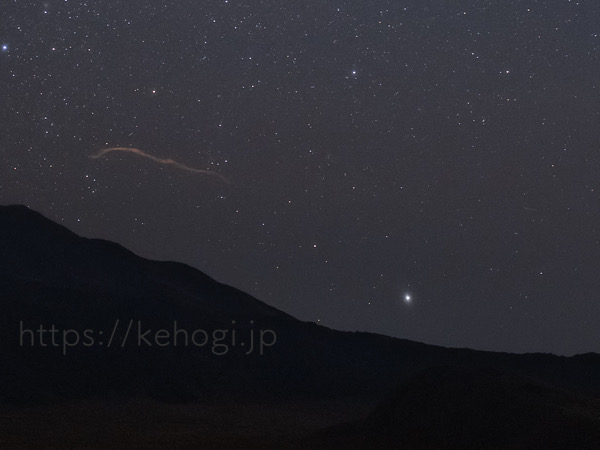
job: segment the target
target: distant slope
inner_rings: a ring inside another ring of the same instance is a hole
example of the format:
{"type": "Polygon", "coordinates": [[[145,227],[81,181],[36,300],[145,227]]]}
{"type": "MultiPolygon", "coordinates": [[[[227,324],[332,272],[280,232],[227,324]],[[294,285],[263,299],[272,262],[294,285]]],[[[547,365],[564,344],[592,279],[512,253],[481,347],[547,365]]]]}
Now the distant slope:
{"type": "Polygon", "coordinates": [[[514,373],[492,369],[446,366],[424,371],[400,385],[399,389],[364,420],[330,429],[316,437],[314,441],[349,448],[393,448],[397,447],[418,449],[431,448],[519,448],[523,449],[542,448],[598,448],[600,444],[600,400],[593,401],[514,373]]]}

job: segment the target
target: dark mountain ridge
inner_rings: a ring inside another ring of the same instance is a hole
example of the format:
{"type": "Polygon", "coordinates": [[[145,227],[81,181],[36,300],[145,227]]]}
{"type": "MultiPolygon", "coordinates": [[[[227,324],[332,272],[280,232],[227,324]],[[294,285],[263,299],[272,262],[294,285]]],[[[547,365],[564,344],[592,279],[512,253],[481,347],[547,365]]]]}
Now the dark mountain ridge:
{"type": "Polygon", "coordinates": [[[382,397],[424,369],[441,366],[492,367],[587,396],[600,396],[600,355],[588,354],[568,358],[544,354],[517,355],[438,347],[369,333],[335,331],[312,323],[302,322],[234,288],[221,284],[199,271],[181,263],[150,261],[139,257],[117,244],[102,240],[83,238],[23,206],[0,206],[0,300],[3,312],[0,319],[0,358],[4,381],[0,387],[0,402],[34,403],[73,398],[101,398],[146,397],[172,401],[190,401],[211,397],[257,398],[367,396],[382,397]],[[170,336],[148,346],[138,335],[151,329],[150,337],[162,328],[170,336]],[[198,329],[206,330],[206,345],[190,345],[190,333],[198,329]],[[184,332],[180,331],[180,345],[174,345],[176,330],[187,330],[188,345],[182,345],[184,332]],[[85,346],[84,331],[94,330],[94,345],[85,346]],[[215,344],[212,333],[216,330],[226,330],[225,337],[215,344]],[[45,329],[46,347],[39,343],[39,326],[45,329]],[[65,337],[74,345],[64,345],[64,330],[74,330],[65,337]],[[53,324],[55,328],[56,346],[49,329],[53,324]],[[265,340],[260,356],[261,331],[265,340]],[[77,333],[80,341],[73,344],[77,333]]]}

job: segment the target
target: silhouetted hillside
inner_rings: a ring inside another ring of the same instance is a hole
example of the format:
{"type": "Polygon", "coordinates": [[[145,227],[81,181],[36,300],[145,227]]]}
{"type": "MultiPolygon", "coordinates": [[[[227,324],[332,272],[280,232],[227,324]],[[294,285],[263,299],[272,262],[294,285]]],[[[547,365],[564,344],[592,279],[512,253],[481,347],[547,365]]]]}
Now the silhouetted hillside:
{"type": "Polygon", "coordinates": [[[221,284],[183,263],[148,261],[111,242],[82,238],[23,206],[0,207],[0,238],[2,242],[0,292],[4,313],[0,319],[3,337],[1,357],[6,372],[0,398],[16,401],[39,401],[45,398],[146,395],[162,399],[187,400],[213,395],[270,396],[297,394],[330,395],[384,391],[389,376],[412,366],[412,357],[429,346],[379,336],[338,332],[299,321],[234,288],[221,284]],[[142,331],[164,329],[174,334],[175,328],[191,331],[202,329],[209,334],[215,330],[227,330],[228,336],[215,351],[227,354],[216,355],[208,342],[205,346],[148,345],[135,339],[138,320],[142,331]],[[258,341],[261,329],[276,333],[276,342],[259,354],[258,341]],[[81,343],[70,347],[61,345],[63,330],[77,330],[81,343]],[[94,345],[83,346],[83,332],[86,328],[95,331],[94,345]],[[42,324],[47,346],[40,344],[37,330],[42,324]],[[56,328],[56,346],[49,343],[51,325],[56,328]],[[110,349],[107,342],[118,318],[119,322],[110,349]],[[130,320],[134,323],[124,345],[123,341],[130,320]],[[249,350],[249,335],[254,332],[254,350],[249,350]],[[237,346],[232,345],[233,329],[236,334],[237,346]]]}
{"type": "Polygon", "coordinates": [[[341,332],[298,320],[234,288],[222,284],[183,263],[148,261],[111,242],[82,238],[23,206],[4,206],[0,208],[0,362],[2,369],[0,405],[22,404],[39,405],[67,402],[156,400],[180,403],[261,401],[270,412],[296,402],[337,401],[348,398],[389,399],[373,412],[363,410],[364,420],[337,428],[317,437],[314,445],[405,446],[474,445],[481,448],[521,443],[530,447],[539,442],[573,442],[586,445],[597,440],[600,388],[600,355],[588,354],[568,358],[542,354],[519,355],[437,347],[374,334],[341,332]],[[190,336],[199,329],[196,341],[190,336]]]}

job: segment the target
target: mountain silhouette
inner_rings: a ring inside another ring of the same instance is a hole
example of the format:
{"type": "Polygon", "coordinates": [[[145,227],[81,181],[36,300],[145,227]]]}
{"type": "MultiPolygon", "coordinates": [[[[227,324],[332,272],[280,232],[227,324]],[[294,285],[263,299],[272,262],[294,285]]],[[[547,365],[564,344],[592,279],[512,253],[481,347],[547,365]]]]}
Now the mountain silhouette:
{"type": "Polygon", "coordinates": [[[7,382],[2,385],[0,398],[17,402],[69,397],[146,395],[154,398],[177,400],[227,394],[244,396],[283,395],[302,393],[335,395],[366,390],[383,391],[391,374],[404,368],[406,359],[396,357],[403,353],[408,357],[426,345],[363,333],[344,333],[300,321],[234,288],[219,283],[199,271],[180,263],[151,261],[141,258],[113,242],[83,238],[23,206],[2,206],[0,210],[0,235],[2,240],[0,293],[5,313],[2,317],[2,355],[7,382]],[[143,331],[164,329],[205,330],[235,330],[238,342],[253,331],[257,340],[260,330],[273,330],[277,341],[260,355],[256,342],[252,353],[247,355],[250,347],[230,346],[227,354],[217,355],[207,346],[150,346],[131,337],[122,345],[129,321],[133,321],[133,332],[139,322],[143,331]],[[46,340],[50,339],[49,328],[54,325],[58,342],[65,330],[76,330],[82,338],[85,329],[97,331],[94,345],[40,345],[38,329],[44,326],[46,340]],[[106,345],[116,320],[120,322],[112,347],[106,345]],[[102,345],[98,333],[102,331],[102,345]]]}
{"type": "MultiPolygon", "coordinates": [[[[337,331],[292,317],[235,288],[222,284],[186,264],[145,260],[112,241],[84,238],[22,205],[0,206],[0,337],[0,361],[3,376],[0,385],[0,406],[20,407],[96,402],[157,401],[166,404],[258,402],[265,408],[289,408],[300,400],[303,405],[361,398],[354,405],[380,403],[374,410],[355,407],[360,420],[348,421],[341,411],[338,420],[323,421],[321,429],[337,421],[337,426],[304,438],[314,447],[392,447],[403,444],[417,448],[453,446],[488,448],[510,448],[517,441],[535,447],[537,436],[551,437],[557,442],[578,442],[583,447],[600,441],[593,430],[600,429],[600,355],[592,354],[564,357],[547,354],[511,354],[444,348],[370,333],[337,331]]],[[[321,422],[314,418],[313,431],[321,422]]]]}

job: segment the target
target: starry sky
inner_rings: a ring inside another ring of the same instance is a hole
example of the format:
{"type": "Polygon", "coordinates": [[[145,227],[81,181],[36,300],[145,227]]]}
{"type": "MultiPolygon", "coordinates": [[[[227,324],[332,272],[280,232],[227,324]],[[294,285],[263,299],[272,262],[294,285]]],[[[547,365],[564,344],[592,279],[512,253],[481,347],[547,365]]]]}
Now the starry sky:
{"type": "Polygon", "coordinates": [[[501,351],[571,354],[600,350],[600,5],[597,1],[321,0],[174,0],[170,1],[110,0],[6,0],[0,12],[0,158],[0,204],[23,203],[80,234],[115,241],[144,257],[182,261],[301,319],[344,330],[365,330],[439,345],[501,351]]]}

